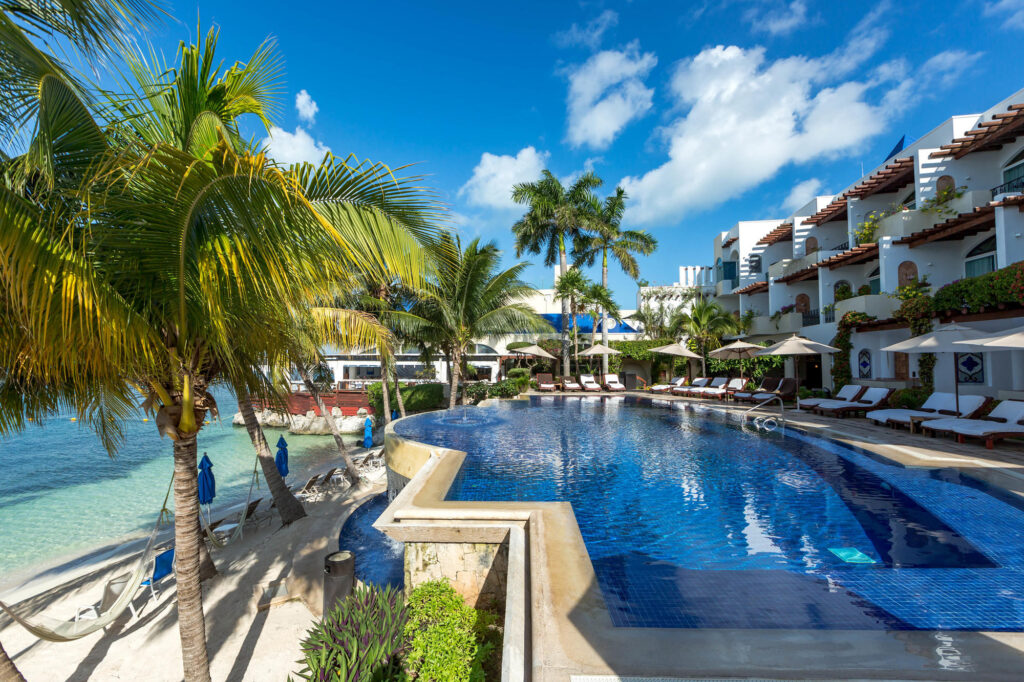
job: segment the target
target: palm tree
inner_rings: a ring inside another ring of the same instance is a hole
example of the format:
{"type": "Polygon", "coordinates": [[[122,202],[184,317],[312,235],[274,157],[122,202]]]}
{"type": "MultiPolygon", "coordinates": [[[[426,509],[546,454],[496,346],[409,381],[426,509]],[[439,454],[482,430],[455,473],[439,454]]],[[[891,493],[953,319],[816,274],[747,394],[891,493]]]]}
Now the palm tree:
{"type": "Polygon", "coordinates": [[[622,321],[620,311],[609,289],[598,283],[588,285],[582,300],[582,306],[592,319],[592,330],[591,345],[596,344],[597,319],[605,319],[609,316],[618,323],[622,321]]]}
{"type": "MultiPolygon", "coordinates": [[[[608,266],[609,254],[616,260],[623,271],[634,280],[640,276],[635,254],[650,255],[657,248],[657,240],[643,230],[623,230],[621,225],[627,195],[623,187],[617,187],[614,194],[607,197],[602,204],[595,195],[591,197],[590,221],[587,228],[593,233],[584,235],[574,243],[574,259],[577,266],[583,265],[592,266],[599,254],[602,262],[602,275],[601,286],[608,288],[608,266]]],[[[603,355],[602,372],[608,374],[608,355],[603,355]]],[[[602,330],[602,343],[608,345],[607,329],[602,330]]],[[[606,327],[607,315],[602,312],[602,327],[606,327]]]]}
{"type": "Polygon", "coordinates": [[[657,307],[647,301],[634,313],[630,317],[641,325],[643,338],[654,340],[664,338],[670,335],[669,330],[669,324],[672,314],[668,309],[663,301],[659,301],[657,307]]]}
{"type": "Polygon", "coordinates": [[[578,317],[584,307],[583,303],[590,287],[593,283],[577,268],[572,268],[556,280],[555,287],[555,298],[568,305],[572,319],[572,335],[577,373],[579,370],[579,350],[578,317]]]}
{"type": "Polygon", "coordinates": [[[716,302],[699,296],[693,302],[689,311],[679,311],[673,315],[669,325],[670,331],[675,338],[684,335],[689,336],[689,341],[694,350],[701,353],[702,373],[706,373],[707,352],[720,346],[722,336],[738,332],[739,328],[737,319],[716,302]]]}
{"type": "Polygon", "coordinates": [[[437,250],[446,255],[437,259],[435,280],[432,287],[409,312],[393,311],[390,315],[391,320],[406,330],[417,333],[424,342],[444,348],[451,365],[449,408],[455,407],[460,382],[462,366],[470,344],[476,339],[490,335],[501,336],[518,332],[551,332],[551,327],[526,304],[525,300],[534,293],[534,289],[519,279],[528,264],[520,262],[504,270],[500,269],[501,254],[493,242],[482,245],[476,238],[463,249],[459,238],[443,235],[437,250]]]}
{"type": "MultiPolygon", "coordinates": [[[[567,188],[548,170],[544,170],[540,181],[516,184],[511,192],[514,202],[529,206],[528,212],[512,227],[515,237],[515,253],[518,258],[524,253],[544,254],[544,264],[549,267],[558,262],[560,267],[559,275],[564,276],[568,270],[566,241],[574,242],[585,234],[592,210],[592,190],[601,185],[603,181],[591,172],[587,172],[567,188]]],[[[563,373],[569,374],[569,343],[568,336],[569,318],[568,300],[562,300],[561,330],[563,373]]]]}

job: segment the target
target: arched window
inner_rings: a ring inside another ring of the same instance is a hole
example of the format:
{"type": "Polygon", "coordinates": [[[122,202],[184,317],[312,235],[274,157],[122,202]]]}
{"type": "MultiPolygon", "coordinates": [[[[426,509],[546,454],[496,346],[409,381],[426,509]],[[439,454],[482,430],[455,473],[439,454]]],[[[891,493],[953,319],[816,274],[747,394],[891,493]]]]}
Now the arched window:
{"type": "Polygon", "coordinates": [[[858,356],[858,376],[862,379],[870,379],[872,375],[871,353],[870,350],[865,348],[859,351],[858,356]]]}
{"type": "Polygon", "coordinates": [[[1003,191],[1019,191],[1024,185],[1024,150],[1021,150],[1004,165],[1003,172],[1003,183],[1013,183],[1008,187],[1004,187],[1003,191]]]}
{"type": "Polygon", "coordinates": [[[996,269],[996,237],[992,236],[984,240],[969,251],[965,258],[965,276],[969,278],[979,276],[991,272],[996,269]]]}
{"type": "Polygon", "coordinates": [[[899,264],[898,269],[898,286],[906,286],[915,282],[918,280],[918,269],[916,264],[912,261],[904,261],[899,264]]]}
{"type": "Polygon", "coordinates": [[[762,265],[761,256],[757,254],[753,254],[748,257],[748,269],[749,273],[754,274],[758,274],[762,272],[762,265]]]}
{"type": "Polygon", "coordinates": [[[819,247],[818,240],[814,236],[808,237],[805,241],[805,253],[809,255],[818,251],[819,247]]]}
{"type": "Polygon", "coordinates": [[[806,313],[810,312],[810,300],[808,294],[800,293],[795,298],[795,312],[802,313],[806,313]]]}
{"type": "Polygon", "coordinates": [[[852,292],[852,288],[849,282],[845,280],[840,280],[835,282],[833,286],[833,294],[839,293],[841,289],[846,289],[852,292]]]}
{"type": "Polygon", "coordinates": [[[955,181],[953,177],[949,175],[942,175],[936,182],[936,194],[952,192],[955,188],[955,181]]]}
{"type": "Polygon", "coordinates": [[[880,268],[876,267],[868,276],[867,280],[870,287],[870,294],[876,295],[880,293],[880,268]]]}

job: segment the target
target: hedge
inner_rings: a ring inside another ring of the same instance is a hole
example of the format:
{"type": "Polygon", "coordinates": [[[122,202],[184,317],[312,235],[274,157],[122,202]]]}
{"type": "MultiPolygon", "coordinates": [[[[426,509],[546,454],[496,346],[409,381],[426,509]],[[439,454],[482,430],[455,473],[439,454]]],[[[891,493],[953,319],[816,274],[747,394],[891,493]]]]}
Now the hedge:
{"type": "MultiPolygon", "coordinates": [[[[412,413],[440,409],[446,406],[444,394],[444,385],[440,383],[433,383],[429,384],[403,385],[401,389],[406,412],[412,413]]],[[[381,415],[383,411],[383,396],[380,382],[370,383],[367,389],[369,403],[376,415],[381,415]]],[[[393,383],[390,387],[389,399],[392,409],[397,409],[397,402],[393,383]]]]}

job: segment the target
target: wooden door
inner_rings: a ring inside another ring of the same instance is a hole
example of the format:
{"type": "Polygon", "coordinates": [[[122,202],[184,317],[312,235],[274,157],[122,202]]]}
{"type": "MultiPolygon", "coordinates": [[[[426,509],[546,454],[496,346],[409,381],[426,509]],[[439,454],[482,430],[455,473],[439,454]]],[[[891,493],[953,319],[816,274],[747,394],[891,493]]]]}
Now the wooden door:
{"type": "Polygon", "coordinates": [[[795,297],[795,312],[804,313],[808,313],[810,310],[809,295],[801,293],[795,297]]]}
{"type": "Polygon", "coordinates": [[[805,254],[811,254],[819,250],[818,240],[814,236],[808,237],[805,241],[805,254]]]}
{"type": "Polygon", "coordinates": [[[903,261],[898,267],[898,285],[902,287],[913,283],[918,280],[918,269],[915,263],[911,261],[903,261]]]}
{"type": "Polygon", "coordinates": [[[894,368],[895,378],[905,380],[909,378],[909,358],[908,354],[900,352],[894,352],[894,368]]]}

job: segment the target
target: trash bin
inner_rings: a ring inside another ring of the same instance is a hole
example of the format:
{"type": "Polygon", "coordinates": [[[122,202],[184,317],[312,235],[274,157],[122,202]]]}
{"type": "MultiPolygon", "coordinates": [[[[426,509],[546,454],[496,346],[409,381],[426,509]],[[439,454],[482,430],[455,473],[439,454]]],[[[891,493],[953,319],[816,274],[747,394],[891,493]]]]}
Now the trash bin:
{"type": "Polygon", "coordinates": [[[338,601],[347,598],[352,590],[354,582],[354,554],[349,551],[336,551],[328,554],[324,560],[323,607],[323,615],[326,616],[336,605],[338,601]]]}

